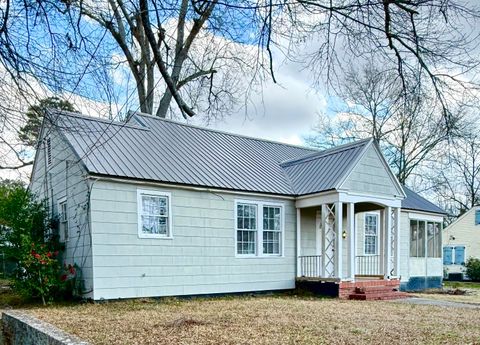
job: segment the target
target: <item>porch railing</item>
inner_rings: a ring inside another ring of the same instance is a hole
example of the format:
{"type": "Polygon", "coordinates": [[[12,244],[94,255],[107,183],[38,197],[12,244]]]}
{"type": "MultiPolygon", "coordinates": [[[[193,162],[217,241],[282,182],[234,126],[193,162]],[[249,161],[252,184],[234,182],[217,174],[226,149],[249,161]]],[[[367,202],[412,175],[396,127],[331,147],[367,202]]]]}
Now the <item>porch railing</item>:
{"type": "Polygon", "coordinates": [[[365,255],[361,256],[356,256],[356,275],[381,275],[382,273],[380,267],[380,255],[365,255]]]}
{"type": "Polygon", "coordinates": [[[299,256],[300,268],[300,276],[303,277],[320,277],[322,272],[321,273],[322,261],[322,256],[320,255],[311,255],[309,256],[299,256]]]}

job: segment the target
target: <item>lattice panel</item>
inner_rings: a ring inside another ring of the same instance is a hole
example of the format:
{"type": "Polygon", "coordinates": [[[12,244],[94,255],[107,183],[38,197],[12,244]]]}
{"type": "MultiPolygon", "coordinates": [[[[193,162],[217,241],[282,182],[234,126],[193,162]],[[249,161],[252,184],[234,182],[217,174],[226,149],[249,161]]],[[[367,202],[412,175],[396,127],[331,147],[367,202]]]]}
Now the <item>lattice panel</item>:
{"type": "Polygon", "coordinates": [[[397,237],[397,233],[399,230],[397,227],[397,213],[395,212],[395,208],[391,208],[390,218],[391,220],[391,228],[390,247],[391,251],[390,252],[390,262],[391,272],[387,272],[390,276],[394,276],[398,275],[398,272],[395,272],[395,262],[397,245],[398,245],[396,241],[397,237]]]}
{"type": "Polygon", "coordinates": [[[325,276],[329,278],[335,276],[335,248],[336,236],[335,225],[336,221],[335,216],[335,204],[327,204],[326,209],[327,213],[324,218],[325,222],[324,230],[325,232],[325,241],[324,245],[325,255],[325,276]]]}

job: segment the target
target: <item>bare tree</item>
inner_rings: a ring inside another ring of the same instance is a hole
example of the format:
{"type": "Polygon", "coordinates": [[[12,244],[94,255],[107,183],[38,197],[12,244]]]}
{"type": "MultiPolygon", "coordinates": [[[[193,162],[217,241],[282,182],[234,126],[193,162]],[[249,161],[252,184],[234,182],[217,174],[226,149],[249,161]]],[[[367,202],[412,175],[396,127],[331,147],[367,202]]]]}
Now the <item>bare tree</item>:
{"type": "Polygon", "coordinates": [[[404,185],[407,180],[423,162],[430,158],[436,147],[448,137],[446,127],[442,117],[441,107],[427,94],[423,94],[419,88],[415,88],[407,92],[403,91],[401,80],[390,70],[381,70],[369,63],[360,73],[352,69],[347,73],[341,86],[339,94],[345,104],[342,110],[337,109],[336,119],[331,119],[327,116],[321,117],[319,126],[317,130],[318,135],[307,138],[307,142],[311,145],[323,147],[370,137],[378,141],[383,150],[390,165],[394,170],[400,182],[404,185]]]}
{"type": "Polygon", "coordinates": [[[443,155],[436,161],[437,168],[430,171],[429,178],[433,192],[442,200],[447,208],[455,215],[460,215],[474,206],[480,204],[480,136],[476,133],[471,133],[462,138],[458,138],[452,141],[450,145],[438,153],[443,155]]]}

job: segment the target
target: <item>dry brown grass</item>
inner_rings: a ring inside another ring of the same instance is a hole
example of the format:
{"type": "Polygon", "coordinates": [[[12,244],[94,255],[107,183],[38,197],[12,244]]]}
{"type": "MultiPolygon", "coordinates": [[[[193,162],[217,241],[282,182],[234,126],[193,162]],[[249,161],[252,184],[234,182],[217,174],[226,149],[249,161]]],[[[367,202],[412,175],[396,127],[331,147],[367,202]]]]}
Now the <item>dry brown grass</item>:
{"type": "Polygon", "coordinates": [[[456,289],[445,289],[439,294],[436,290],[426,291],[427,292],[413,294],[413,296],[438,300],[454,302],[466,303],[471,304],[480,305],[480,289],[476,288],[472,289],[473,288],[460,288],[460,291],[464,291],[464,294],[449,294],[445,292],[451,291],[456,289]]]}
{"type": "Polygon", "coordinates": [[[186,300],[169,299],[156,301],[152,300],[113,302],[102,304],[91,304],[29,309],[30,313],[94,344],[390,344],[480,344],[480,314],[479,310],[450,308],[382,302],[347,301],[283,296],[279,297],[247,297],[186,300]]]}

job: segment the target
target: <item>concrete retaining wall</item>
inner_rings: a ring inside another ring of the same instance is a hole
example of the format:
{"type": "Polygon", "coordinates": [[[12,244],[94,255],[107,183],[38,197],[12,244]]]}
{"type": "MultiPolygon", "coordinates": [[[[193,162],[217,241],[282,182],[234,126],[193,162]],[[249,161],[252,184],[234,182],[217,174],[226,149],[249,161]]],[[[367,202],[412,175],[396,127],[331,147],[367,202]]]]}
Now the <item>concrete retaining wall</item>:
{"type": "Polygon", "coordinates": [[[3,345],[87,345],[89,344],[69,334],[68,334],[49,324],[31,316],[18,311],[7,311],[2,313],[3,341],[3,345]]]}

